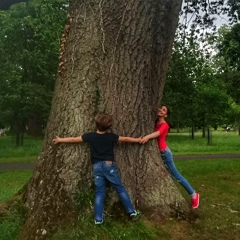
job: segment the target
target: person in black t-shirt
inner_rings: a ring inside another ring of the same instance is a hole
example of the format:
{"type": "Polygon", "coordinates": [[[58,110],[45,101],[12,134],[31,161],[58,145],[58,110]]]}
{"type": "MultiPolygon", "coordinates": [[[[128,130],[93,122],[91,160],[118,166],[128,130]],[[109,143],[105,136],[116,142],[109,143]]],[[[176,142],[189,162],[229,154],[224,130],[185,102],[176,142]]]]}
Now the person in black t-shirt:
{"type": "Polygon", "coordinates": [[[96,189],[94,207],[94,212],[95,224],[103,224],[103,215],[104,203],[106,188],[106,182],[109,181],[113,186],[117,193],[119,198],[123,204],[126,212],[128,213],[132,221],[138,220],[141,215],[141,211],[135,210],[128,193],[125,188],[118,173],[118,169],[115,162],[114,153],[114,145],[118,142],[126,142],[141,143],[141,138],[126,137],[120,136],[116,134],[107,132],[111,127],[113,122],[112,116],[108,114],[99,114],[95,117],[97,130],[98,131],[86,133],[81,136],[77,137],[73,137],[63,138],[57,137],[53,140],[54,144],[61,143],[76,143],[85,142],[89,144],[90,148],[90,155],[93,166],[94,180],[96,189]]]}

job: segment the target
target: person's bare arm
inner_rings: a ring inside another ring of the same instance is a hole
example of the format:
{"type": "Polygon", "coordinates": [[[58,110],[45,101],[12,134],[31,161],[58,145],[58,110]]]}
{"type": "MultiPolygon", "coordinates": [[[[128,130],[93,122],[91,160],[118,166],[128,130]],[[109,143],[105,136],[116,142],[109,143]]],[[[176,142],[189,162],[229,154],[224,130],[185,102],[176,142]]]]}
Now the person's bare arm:
{"type": "Polygon", "coordinates": [[[156,131],[152,133],[145,136],[141,139],[140,143],[144,143],[142,144],[146,143],[149,139],[157,138],[160,134],[160,132],[158,131],[156,131]]]}
{"type": "Polygon", "coordinates": [[[75,137],[61,138],[57,136],[55,139],[53,139],[54,144],[61,143],[76,143],[83,142],[82,138],[81,136],[77,137],[75,137]]]}
{"type": "Polygon", "coordinates": [[[135,138],[131,137],[119,136],[119,137],[118,141],[121,142],[129,142],[136,143],[140,143],[141,139],[142,138],[135,138]]]}

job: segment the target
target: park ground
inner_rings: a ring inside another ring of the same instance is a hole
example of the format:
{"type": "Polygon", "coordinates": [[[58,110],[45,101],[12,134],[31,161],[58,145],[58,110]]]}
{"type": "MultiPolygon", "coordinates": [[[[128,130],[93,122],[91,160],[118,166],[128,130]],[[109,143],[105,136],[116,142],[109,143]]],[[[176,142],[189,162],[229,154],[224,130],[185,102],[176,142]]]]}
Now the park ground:
{"type": "MultiPolygon", "coordinates": [[[[169,139],[169,144],[175,152],[175,163],[180,172],[183,174],[200,193],[200,204],[199,208],[193,211],[193,219],[189,221],[175,217],[169,218],[164,218],[156,216],[146,217],[144,211],[141,220],[135,223],[129,222],[125,216],[113,216],[107,215],[103,226],[96,228],[93,223],[92,218],[92,210],[90,206],[85,213],[79,215],[77,224],[67,229],[63,229],[56,233],[50,240],[93,240],[97,239],[104,240],[191,240],[199,239],[204,240],[240,240],[240,204],[239,200],[240,192],[240,165],[239,136],[235,134],[226,135],[222,133],[213,138],[213,146],[206,146],[205,140],[199,137],[192,141],[188,135],[172,135],[169,139]]],[[[24,150],[5,147],[4,155],[1,149],[3,145],[0,138],[0,205],[17,193],[31,177],[39,149],[39,141],[34,142],[29,139],[28,145],[24,150]]],[[[17,240],[17,236],[21,227],[21,218],[15,208],[7,217],[0,216],[0,240],[17,240]]],[[[180,185],[175,183],[186,200],[189,201],[189,197],[180,185]]]]}

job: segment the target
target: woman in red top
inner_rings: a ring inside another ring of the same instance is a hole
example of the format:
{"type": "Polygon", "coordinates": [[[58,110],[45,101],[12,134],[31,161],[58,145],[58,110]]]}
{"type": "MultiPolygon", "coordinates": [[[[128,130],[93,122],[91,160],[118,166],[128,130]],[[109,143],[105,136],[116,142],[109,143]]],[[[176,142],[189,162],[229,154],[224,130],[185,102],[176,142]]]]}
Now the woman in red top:
{"type": "Polygon", "coordinates": [[[158,146],[163,160],[165,165],[172,177],[178,181],[186,190],[192,198],[192,208],[197,208],[199,205],[199,193],[196,193],[196,192],[192,187],[188,181],[179,173],[175,165],[173,160],[173,156],[171,151],[168,147],[166,142],[166,138],[170,127],[169,126],[165,119],[169,114],[170,116],[170,111],[168,107],[167,106],[163,106],[159,109],[158,110],[158,114],[157,112],[158,118],[155,127],[155,132],[152,133],[142,138],[142,142],[140,143],[145,143],[150,139],[157,138],[158,142],[158,146]]]}

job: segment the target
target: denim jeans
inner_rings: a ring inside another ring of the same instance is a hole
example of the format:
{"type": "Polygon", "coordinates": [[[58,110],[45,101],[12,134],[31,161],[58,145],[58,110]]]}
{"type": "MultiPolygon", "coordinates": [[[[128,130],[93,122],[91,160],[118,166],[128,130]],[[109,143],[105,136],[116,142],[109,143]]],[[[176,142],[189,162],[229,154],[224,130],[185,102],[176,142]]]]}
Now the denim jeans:
{"type": "Polygon", "coordinates": [[[123,185],[119,175],[117,167],[115,161],[111,164],[107,164],[105,163],[107,162],[103,161],[102,162],[98,162],[94,164],[93,165],[94,180],[96,189],[95,197],[94,210],[94,217],[96,221],[102,221],[103,219],[104,202],[106,189],[106,181],[108,180],[112,185],[116,191],[118,195],[119,198],[123,204],[126,212],[129,213],[133,213],[135,210],[131,201],[128,193],[123,185]]]}
{"type": "Polygon", "coordinates": [[[195,191],[190,184],[178,171],[175,165],[173,160],[173,156],[171,151],[168,147],[163,151],[161,151],[161,155],[164,163],[167,169],[173,178],[177,180],[187,191],[190,195],[191,195],[195,193],[195,191]]]}

